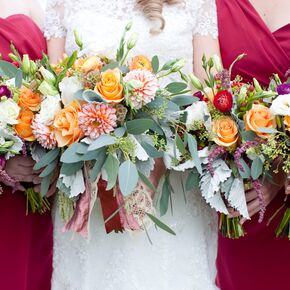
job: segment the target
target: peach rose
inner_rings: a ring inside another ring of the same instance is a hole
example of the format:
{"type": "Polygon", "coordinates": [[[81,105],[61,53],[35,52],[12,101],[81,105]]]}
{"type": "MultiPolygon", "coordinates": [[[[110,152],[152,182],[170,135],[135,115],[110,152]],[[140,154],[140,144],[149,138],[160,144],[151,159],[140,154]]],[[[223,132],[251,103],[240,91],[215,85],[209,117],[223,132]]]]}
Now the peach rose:
{"type": "Polygon", "coordinates": [[[148,70],[152,72],[152,65],[150,60],[146,57],[142,55],[137,55],[139,56],[135,56],[132,60],[129,67],[130,70],[140,69],[144,69],[148,70]]]}
{"type": "Polygon", "coordinates": [[[234,146],[237,142],[239,138],[238,130],[237,126],[235,122],[231,117],[225,116],[213,121],[212,126],[212,130],[214,134],[214,138],[213,140],[216,144],[220,146],[227,147],[234,146]]]}
{"type": "Polygon", "coordinates": [[[96,84],[95,91],[101,95],[107,102],[112,103],[119,103],[124,99],[123,92],[123,87],[121,83],[120,85],[120,72],[117,68],[113,70],[110,69],[102,73],[101,74],[101,80],[100,82],[96,84]]]}
{"type": "Polygon", "coordinates": [[[34,114],[31,110],[27,109],[22,109],[24,110],[21,110],[17,120],[18,120],[18,124],[15,125],[15,130],[20,137],[27,141],[31,141],[30,142],[35,140],[35,137],[32,131],[32,130],[31,126],[34,118],[34,114]]]}
{"type": "Polygon", "coordinates": [[[84,60],[84,61],[80,68],[81,68],[81,70],[84,74],[88,74],[90,72],[95,71],[99,71],[102,67],[102,62],[100,58],[96,56],[92,56],[84,60]]]}
{"type": "Polygon", "coordinates": [[[18,100],[18,104],[21,108],[26,109],[28,109],[35,112],[36,110],[37,112],[40,108],[41,101],[41,97],[39,93],[33,92],[31,89],[24,87],[23,86],[20,90],[20,95],[18,100]]]}
{"type": "Polygon", "coordinates": [[[284,123],[286,127],[286,130],[290,131],[290,116],[285,116],[284,119],[284,123]]]}
{"type": "Polygon", "coordinates": [[[275,117],[273,116],[268,108],[262,105],[258,104],[254,104],[252,108],[244,115],[245,129],[248,130],[255,132],[259,137],[264,138],[270,137],[269,136],[269,134],[260,132],[259,131],[260,128],[276,128],[276,124],[275,117]]]}
{"type": "Polygon", "coordinates": [[[73,101],[72,103],[57,113],[54,120],[53,125],[56,140],[58,144],[58,147],[63,147],[79,141],[83,137],[83,133],[79,127],[78,120],[78,114],[81,110],[81,105],[77,101],[73,101]]]}

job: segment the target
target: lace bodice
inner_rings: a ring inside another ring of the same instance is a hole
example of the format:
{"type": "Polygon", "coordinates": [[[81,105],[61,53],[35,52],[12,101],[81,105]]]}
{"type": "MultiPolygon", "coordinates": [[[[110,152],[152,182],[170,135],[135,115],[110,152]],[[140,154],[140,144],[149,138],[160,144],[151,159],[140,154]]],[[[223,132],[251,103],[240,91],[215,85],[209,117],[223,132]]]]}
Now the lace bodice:
{"type": "MultiPolygon", "coordinates": [[[[63,225],[58,214],[55,215],[54,253],[54,271],[52,285],[52,290],[145,290],[149,289],[186,290],[214,290],[214,270],[216,243],[216,221],[198,192],[190,192],[186,193],[187,203],[185,203],[181,185],[181,176],[177,173],[173,179],[173,214],[169,213],[162,220],[167,224],[177,233],[176,237],[151,227],[148,231],[154,245],[149,243],[145,233],[130,233],[106,235],[100,216],[100,209],[97,204],[93,211],[90,226],[91,240],[87,241],[78,236],[74,236],[70,233],[63,234],[61,230],[63,225]]],[[[48,0],[45,34],[48,39],[52,37],[66,37],[66,52],[71,53],[75,48],[73,32],[76,28],[82,38],[87,54],[94,53],[114,54],[123,30],[129,20],[133,20],[133,31],[139,32],[139,40],[133,54],[144,54],[151,57],[157,53],[161,63],[173,58],[182,57],[187,61],[185,72],[192,72],[192,36],[196,33],[217,37],[217,24],[214,0],[186,0],[182,3],[177,5],[165,5],[163,10],[166,26],[162,32],[154,35],[150,33],[150,28],[155,25],[160,25],[147,19],[136,5],[137,0],[48,0]]]]}
{"type": "Polygon", "coordinates": [[[157,35],[150,34],[150,28],[160,24],[149,20],[144,16],[141,10],[137,5],[135,0],[116,0],[112,1],[108,0],[49,0],[47,8],[45,30],[45,35],[48,39],[52,37],[66,37],[66,52],[70,53],[77,48],[74,41],[73,31],[76,29],[81,36],[88,54],[95,53],[103,53],[110,56],[114,54],[122,32],[126,24],[129,20],[133,20],[134,25],[133,30],[139,33],[139,39],[137,47],[134,49],[134,53],[146,53],[149,57],[158,54],[161,60],[166,60],[178,57],[184,57],[187,61],[186,70],[191,72],[192,66],[192,37],[193,33],[198,33],[203,35],[210,34],[214,37],[217,37],[217,26],[215,0],[188,0],[176,5],[171,5],[165,4],[163,13],[166,23],[165,30],[157,35]]]}

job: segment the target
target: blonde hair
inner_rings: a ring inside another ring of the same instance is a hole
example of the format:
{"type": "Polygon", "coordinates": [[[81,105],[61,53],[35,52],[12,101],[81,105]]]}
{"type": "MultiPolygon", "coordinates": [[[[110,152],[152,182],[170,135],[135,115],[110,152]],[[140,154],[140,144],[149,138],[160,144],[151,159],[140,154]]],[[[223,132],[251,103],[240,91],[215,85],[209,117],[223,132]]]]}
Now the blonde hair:
{"type": "Polygon", "coordinates": [[[156,20],[160,21],[160,27],[158,28],[151,28],[150,31],[152,33],[159,33],[164,29],[165,25],[165,20],[162,14],[163,8],[164,3],[168,3],[170,5],[185,2],[181,0],[137,0],[137,4],[140,5],[143,12],[146,17],[151,20],[156,20]]]}

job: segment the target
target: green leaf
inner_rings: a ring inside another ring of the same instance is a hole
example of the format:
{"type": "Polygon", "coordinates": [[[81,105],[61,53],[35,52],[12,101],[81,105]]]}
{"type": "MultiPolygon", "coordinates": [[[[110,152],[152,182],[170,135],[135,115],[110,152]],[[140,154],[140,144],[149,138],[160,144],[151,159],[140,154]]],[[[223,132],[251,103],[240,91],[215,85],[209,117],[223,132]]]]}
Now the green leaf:
{"type": "Polygon", "coordinates": [[[84,92],[83,90],[82,99],[85,101],[89,103],[92,102],[102,103],[106,103],[106,101],[101,97],[103,96],[101,96],[93,90],[85,90],[84,92]]]}
{"type": "Polygon", "coordinates": [[[99,150],[93,150],[95,151],[90,151],[85,154],[82,155],[81,158],[82,161],[87,161],[96,160],[99,154],[99,150]]]}
{"type": "Polygon", "coordinates": [[[169,84],[164,88],[169,92],[175,94],[181,92],[187,88],[187,84],[182,82],[174,82],[169,84]]]}
{"type": "Polygon", "coordinates": [[[154,100],[147,104],[146,103],[146,107],[153,109],[159,108],[164,106],[165,102],[166,103],[168,102],[161,97],[159,97],[157,96],[154,100]]]}
{"type": "Polygon", "coordinates": [[[125,123],[125,127],[127,128],[128,133],[135,135],[139,135],[150,129],[150,128],[153,124],[154,123],[152,119],[134,119],[136,120],[128,121],[125,123]]]}
{"type": "Polygon", "coordinates": [[[84,163],[85,162],[81,161],[80,162],[69,164],[63,163],[60,170],[60,173],[65,175],[67,176],[71,176],[75,174],[77,172],[83,167],[84,163]]]}
{"type": "Polygon", "coordinates": [[[158,73],[157,72],[159,68],[159,60],[158,56],[154,55],[156,56],[153,56],[151,63],[152,63],[152,68],[154,73],[158,73]]]}
{"type": "Polygon", "coordinates": [[[122,163],[119,169],[119,177],[118,175],[120,189],[123,195],[126,196],[133,192],[137,185],[139,177],[138,176],[138,172],[135,164],[130,160],[126,160],[126,161],[122,163]]]}
{"type": "Polygon", "coordinates": [[[103,147],[106,146],[114,144],[116,141],[115,137],[114,137],[110,135],[101,135],[89,145],[88,151],[92,151],[103,147]]]}
{"type": "Polygon", "coordinates": [[[247,130],[246,131],[242,131],[241,134],[242,138],[246,141],[252,141],[256,139],[257,135],[256,136],[255,132],[247,130]]]}
{"type": "Polygon", "coordinates": [[[88,152],[88,147],[89,145],[85,143],[81,143],[83,142],[79,143],[77,144],[79,144],[76,149],[76,152],[80,154],[84,154],[88,152]]]}
{"type": "Polygon", "coordinates": [[[104,149],[102,149],[99,154],[98,158],[97,158],[93,168],[92,169],[90,175],[90,181],[93,182],[95,181],[102,168],[103,167],[106,160],[106,150],[104,149]]]}
{"type": "Polygon", "coordinates": [[[160,212],[161,216],[165,215],[167,213],[169,204],[169,200],[171,193],[170,185],[169,183],[169,179],[167,176],[164,181],[162,189],[162,193],[160,201],[160,212]]]}
{"type": "Polygon", "coordinates": [[[193,103],[198,101],[199,99],[196,97],[188,95],[177,95],[179,96],[175,96],[170,100],[174,103],[181,107],[182,106],[187,106],[193,104],[193,103]]]}
{"type": "Polygon", "coordinates": [[[263,172],[263,163],[260,158],[257,158],[253,160],[251,167],[251,175],[254,180],[258,179],[262,174],[263,172]]]}
{"type": "Polygon", "coordinates": [[[199,185],[200,176],[198,172],[194,171],[190,171],[187,178],[185,188],[187,191],[193,190],[191,189],[198,187],[199,185]]]}
{"type": "Polygon", "coordinates": [[[16,76],[18,72],[18,68],[9,62],[1,60],[0,61],[0,76],[5,76],[11,78],[17,77],[16,76]]]}
{"type": "Polygon", "coordinates": [[[52,162],[58,157],[60,153],[60,149],[58,148],[56,148],[46,153],[40,160],[40,161],[35,164],[33,169],[37,171],[46,166],[52,162]]]}
{"type": "Polygon", "coordinates": [[[104,72],[109,69],[114,69],[119,67],[119,63],[117,62],[112,62],[102,67],[101,72],[104,72]]]}
{"type": "Polygon", "coordinates": [[[176,133],[175,138],[175,140],[176,146],[181,153],[182,154],[183,154],[187,151],[186,150],[185,146],[181,138],[178,133],[176,133]]]}
{"type": "Polygon", "coordinates": [[[278,131],[276,129],[272,128],[260,128],[256,131],[263,133],[272,134],[278,133],[278,131]]]}
{"type": "Polygon", "coordinates": [[[74,163],[78,162],[83,161],[82,159],[83,155],[78,153],[77,152],[80,147],[80,143],[75,143],[71,145],[64,151],[64,152],[61,157],[61,162],[66,163],[74,163]]]}
{"type": "Polygon", "coordinates": [[[49,189],[51,183],[52,175],[53,177],[53,172],[51,173],[47,176],[42,179],[41,186],[41,194],[43,198],[47,193],[49,189]]]}
{"type": "Polygon", "coordinates": [[[251,174],[251,171],[249,167],[245,161],[245,160],[241,158],[240,161],[241,164],[244,170],[243,171],[239,169],[239,172],[241,176],[243,179],[247,179],[250,178],[251,174]]]}
{"type": "Polygon", "coordinates": [[[22,86],[22,79],[23,77],[21,69],[20,71],[19,69],[15,77],[15,86],[19,88],[22,86]]]}
{"type": "Polygon", "coordinates": [[[119,160],[111,154],[109,154],[105,162],[104,167],[108,177],[107,190],[109,190],[113,188],[116,184],[119,167],[119,160]]]}
{"type": "Polygon", "coordinates": [[[157,188],[153,185],[149,178],[146,177],[142,172],[138,171],[139,176],[143,183],[150,189],[154,192],[157,192],[157,188]]]}
{"type": "Polygon", "coordinates": [[[155,224],[157,226],[163,230],[173,235],[176,235],[176,233],[168,226],[162,222],[157,218],[149,213],[146,213],[147,215],[155,224]]]}
{"type": "Polygon", "coordinates": [[[43,170],[39,176],[42,178],[47,176],[51,174],[54,171],[58,164],[58,159],[55,159],[54,161],[47,165],[47,167],[43,170]]]}
{"type": "Polygon", "coordinates": [[[67,62],[67,68],[71,68],[74,64],[77,58],[77,53],[78,55],[77,51],[74,51],[70,57],[69,58],[67,62]]]}
{"type": "Polygon", "coordinates": [[[123,127],[118,127],[120,128],[116,128],[114,131],[115,136],[118,137],[123,137],[126,132],[126,129],[123,127]]]}
{"type": "Polygon", "coordinates": [[[155,147],[148,143],[143,141],[141,144],[143,148],[150,157],[155,158],[159,158],[164,156],[163,152],[158,151],[155,147]]]}
{"type": "Polygon", "coordinates": [[[187,133],[188,138],[188,142],[189,150],[190,152],[196,168],[200,175],[201,173],[202,175],[202,168],[200,159],[198,155],[197,141],[196,140],[192,135],[188,134],[187,133]]]}

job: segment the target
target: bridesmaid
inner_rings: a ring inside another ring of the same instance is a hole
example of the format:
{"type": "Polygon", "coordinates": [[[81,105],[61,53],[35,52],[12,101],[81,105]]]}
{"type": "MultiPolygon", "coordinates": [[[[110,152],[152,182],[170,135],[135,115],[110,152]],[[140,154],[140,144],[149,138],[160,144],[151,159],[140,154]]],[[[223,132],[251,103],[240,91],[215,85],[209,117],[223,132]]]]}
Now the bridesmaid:
{"type": "MultiPolygon", "coordinates": [[[[217,10],[217,21],[219,32],[219,41],[213,39],[209,36],[196,35],[194,39],[195,63],[195,72],[200,77],[204,77],[201,68],[201,59],[203,52],[207,55],[217,54],[221,56],[224,67],[228,68],[232,61],[241,53],[247,53],[246,57],[234,66],[233,75],[241,75],[246,82],[251,80],[255,76],[263,86],[268,83],[272,73],[277,72],[284,81],[286,72],[290,67],[290,4],[289,0],[264,1],[260,0],[216,0],[217,10]]],[[[286,178],[280,173],[274,177],[276,185],[266,182],[262,185],[267,207],[266,215],[263,223],[258,223],[259,202],[255,191],[247,192],[248,209],[252,219],[244,224],[247,234],[244,238],[237,240],[226,239],[220,235],[218,239],[217,273],[217,284],[223,290],[272,290],[276,289],[283,290],[290,289],[288,271],[288,267],[290,259],[290,242],[286,239],[276,239],[274,232],[282,216],[283,211],[267,226],[268,221],[282,204],[285,196],[285,191],[283,187],[286,178]]]]}
{"type": "MultiPolygon", "coordinates": [[[[52,269],[52,227],[51,216],[49,212],[43,215],[32,215],[26,216],[26,200],[23,192],[17,192],[13,194],[11,188],[1,183],[4,192],[0,196],[0,226],[1,230],[0,249],[0,288],[7,290],[50,290],[50,284],[52,269]]],[[[18,50],[20,54],[29,54],[31,59],[37,59],[42,57],[42,52],[46,50],[46,44],[41,31],[37,25],[41,25],[42,18],[41,11],[36,0],[20,0],[14,1],[0,0],[1,9],[0,12],[0,52],[3,59],[9,61],[8,54],[10,51],[10,43],[12,42],[18,50]]],[[[34,161],[27,157],[16,157],[10,159],[7,163],[5,169],[9,175],[17,179],[21,182],[26,182],[33,183],[38,190],[40,181],[33,171],[34,161]]]]}

